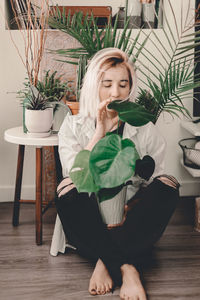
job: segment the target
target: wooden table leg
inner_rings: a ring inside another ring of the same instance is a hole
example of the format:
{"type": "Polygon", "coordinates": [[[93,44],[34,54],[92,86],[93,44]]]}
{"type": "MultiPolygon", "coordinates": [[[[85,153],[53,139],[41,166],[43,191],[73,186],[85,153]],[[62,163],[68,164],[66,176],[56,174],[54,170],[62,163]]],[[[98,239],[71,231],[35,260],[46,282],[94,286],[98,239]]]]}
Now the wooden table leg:
{"type": "Polygon", "coordinates": [[[23,171],[24,155],[25,146],[23,145],[19,145],[18,150],[18,155],[17,168],[15,186],[14,204],[13,211],[13,221],[12,219],[13,226],[18,226],[19,222],[19,218],[20,202],[19,202],[21,195],[21,187],[23,171]]]}
{"type": "Polygon", "coordinates": [[[37,245],[41,245],[42,243],[42,148],[36,148],[36,243],[37,245]]]}

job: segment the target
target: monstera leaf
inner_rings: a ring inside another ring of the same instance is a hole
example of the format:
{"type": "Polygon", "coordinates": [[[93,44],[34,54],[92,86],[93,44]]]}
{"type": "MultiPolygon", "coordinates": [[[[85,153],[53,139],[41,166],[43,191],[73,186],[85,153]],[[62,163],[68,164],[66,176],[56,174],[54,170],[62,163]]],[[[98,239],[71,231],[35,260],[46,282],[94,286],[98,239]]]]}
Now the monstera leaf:
{"type": "Polygon", "coordinates": [[[117,134],[113,134],[105,137],[98,142],[95,146],[91,152],[90,156],[89,167],[95,182],[98,183],[99,188],[111,188],[119,186],[125,182],[133,175],[135,168],[135,163],[139,156],[136,150],[134,143],[129,139],[121,139],[117,134]]]}
{"type": "Polygon", "coordinates": [[[124,101],[120,100],[114,100],[116,101],[112,101],[108,106],[109,109],[113,109],[118,112],[119,117],[121,121],[126,122],[133,126],[142,126],[146,124],[150,121],[154,121],[155,120],[155,116],[149,112],[143,107],[142,106],[135,103],[131,102],[128,100],[124,101]]]}
{"type": "Polygon", "coordinates": [[[89,167],[89,165],[90,151],[86,150],[81,150],[77,155],[74,162],[69,174],[79,193],[80,192],[97,192],[98,190],[97,186],[95,184],[91,173],[89,167]]]}

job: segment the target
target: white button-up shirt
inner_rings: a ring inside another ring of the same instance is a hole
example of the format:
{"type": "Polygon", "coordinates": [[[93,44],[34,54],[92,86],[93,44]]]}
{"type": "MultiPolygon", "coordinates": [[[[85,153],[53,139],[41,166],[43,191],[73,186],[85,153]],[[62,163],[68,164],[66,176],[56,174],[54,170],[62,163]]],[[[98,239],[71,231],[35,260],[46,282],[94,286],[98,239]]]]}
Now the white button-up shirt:
{"type": "MultiPolygon", "coordinates": [[[[95,121],[90,118],[86,118],[78,114],[79,115],[67,115],[59,131],[59,153],[63,172],[63,176],[68,176],[76,155],[87,146],[95,132],[95,121]]],[[[123,138],[130,138],[134,143],[141,159],[144,155],[149,155],[155,160],[155,170],[152,177],[154,177],[163,173],[164,171],[164,161],[166,145],[165,141],[154,124],[150,122],[143,126],[137,127],[132,126],[125,122],[123,133],[123,138]]],[[[54,257],[59,252],[64,253],[66,245],[66,240],[59,217],[57,216],[50,252],[54,257]]],[[[127,201],[134,195],[139,188],[141,184],[145,183],[147,184],[151,182],[151,179],[147,182],[137,176],[133,176],[131,179],[134,184],[127,187],[127,201]]]]}

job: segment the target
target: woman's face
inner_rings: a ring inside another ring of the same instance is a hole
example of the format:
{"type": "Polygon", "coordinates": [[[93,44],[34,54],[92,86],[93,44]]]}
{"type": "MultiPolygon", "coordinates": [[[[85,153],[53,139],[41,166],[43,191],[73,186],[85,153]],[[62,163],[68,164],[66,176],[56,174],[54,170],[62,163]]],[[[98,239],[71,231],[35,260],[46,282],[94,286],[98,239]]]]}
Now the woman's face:
{"type": "Polygon", "coordinates": [[[120,64],[110,68],[104,72],[101,80],[99,92],[100,100],[101,102],[110,98],[112,100],[118,100],[116,99],[122,100],[128,97],[130,90],[129,75],[127,69],[124,65],[120,64]]]}

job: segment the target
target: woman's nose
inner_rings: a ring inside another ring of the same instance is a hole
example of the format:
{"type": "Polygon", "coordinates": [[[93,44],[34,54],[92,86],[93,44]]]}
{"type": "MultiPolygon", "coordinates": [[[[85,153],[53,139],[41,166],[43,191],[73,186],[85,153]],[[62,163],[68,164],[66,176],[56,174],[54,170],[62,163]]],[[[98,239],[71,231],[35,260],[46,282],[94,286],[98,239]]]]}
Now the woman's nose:
{"type": "Polygon", "coordinates": [[[118,97],[119,97],[120,93],[119,91],[119,87],[117,85],[113,85],[110,92],[110,96],[115,98],[118,97]]]}

